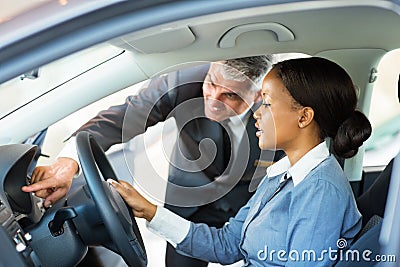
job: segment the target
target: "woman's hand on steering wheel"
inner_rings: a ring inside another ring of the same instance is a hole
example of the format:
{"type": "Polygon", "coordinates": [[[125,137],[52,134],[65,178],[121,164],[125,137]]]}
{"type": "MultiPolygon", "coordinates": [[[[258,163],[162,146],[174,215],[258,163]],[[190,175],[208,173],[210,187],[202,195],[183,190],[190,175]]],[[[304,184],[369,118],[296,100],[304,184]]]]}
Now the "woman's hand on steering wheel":
{"type": "Polygon", "coordinates": [[[133,213],[135,217],[144,218],[148,221],[152,220],[158,207],[150,202],[140,194],[137,191],[132,185],[127,182],[121,180],[118,182],[112,179],[108,179],[107,182],[111,183],[114,187],[119,193],[125,201],[132,209],[133,213]]]}

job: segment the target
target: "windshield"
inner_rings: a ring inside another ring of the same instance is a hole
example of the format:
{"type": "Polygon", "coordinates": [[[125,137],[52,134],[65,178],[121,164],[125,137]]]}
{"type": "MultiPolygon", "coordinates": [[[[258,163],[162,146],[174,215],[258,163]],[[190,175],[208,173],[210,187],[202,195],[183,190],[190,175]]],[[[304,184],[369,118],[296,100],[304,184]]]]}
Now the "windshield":
{"type": "Polygon", "coordinates": [[[99,45],[91,48],[71,55],[31,71],[0,85],[0,99],[7,99],[0,107],[0,118],[3,118],[14,111],[44,94],[51,92],[55,88],[63,84],[71,82],[81,74],[90,70],[108,60],[120,54],[123,50],[116,47],[103,45],[99,45]]]}

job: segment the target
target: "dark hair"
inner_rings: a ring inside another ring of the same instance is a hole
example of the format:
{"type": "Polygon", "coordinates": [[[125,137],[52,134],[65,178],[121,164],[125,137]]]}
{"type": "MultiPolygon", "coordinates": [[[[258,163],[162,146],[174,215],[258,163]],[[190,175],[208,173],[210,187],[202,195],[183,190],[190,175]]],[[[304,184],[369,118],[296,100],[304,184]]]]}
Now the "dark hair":
{"type": "Polygon", "coordinates": [[[314,111],[314,118],[320,129],[320,136],[322,140],[330,136],[333,140],[333,147],[336,154],[341,157],[349,158],[355,155],[358,151],[358,149],[371,134],[372,129],[369,121],[364,114],[356,110],[357,100],[357,96],[355,87],[350,77],[344,69],[337,64],[324,58],[313,57],[309,58],[301,58],[284,61],[275,64],[273,68],[295,101],[303,107],[311,107],[314,111]]]}
{"type": "Polygon", "coordinates": [[[247,57],[232,59],[224,60],[223,62],[225,66],[229,67],[224,69],[226,73],[234,78],[240,79],[242,77],[238,77],[238,74],[244,75],[255,83],[257,84],[260,83],[268,71],[272,66],[272,55],[262,55],[258,56],[247,57]]]}

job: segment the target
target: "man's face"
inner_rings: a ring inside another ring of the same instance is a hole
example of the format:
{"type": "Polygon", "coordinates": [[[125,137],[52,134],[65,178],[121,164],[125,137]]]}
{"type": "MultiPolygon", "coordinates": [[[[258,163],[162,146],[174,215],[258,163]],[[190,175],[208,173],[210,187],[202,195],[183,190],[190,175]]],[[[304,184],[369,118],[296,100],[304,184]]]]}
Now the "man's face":
{"type": "Polygon", "coordinates": [[[222,121],[232,116],[236,116],[242,113],[258,99],[260,93],[250,88],[254,84],[248,79],[242,81],[226,80],[223,75],[223,67],[221,63],[215,62],[217,63],[212,63],[203,84],[204,108],[206,117],[215,121],[222,121]]]}

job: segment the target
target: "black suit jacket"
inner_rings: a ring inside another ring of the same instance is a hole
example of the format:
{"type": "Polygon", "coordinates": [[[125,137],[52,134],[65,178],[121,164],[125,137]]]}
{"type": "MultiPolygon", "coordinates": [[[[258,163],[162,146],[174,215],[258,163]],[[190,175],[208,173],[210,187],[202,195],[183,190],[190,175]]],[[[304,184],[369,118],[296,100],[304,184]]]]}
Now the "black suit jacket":
{"type": "Polygon", "coordinates": [[[140,91],[138,95],[128,97],[125,104],[113,107],[100,113],[80,128],[77,132],[85,130],[91,132],[102,147],[107,150],[111,145],[127,141],[139,134],[144,133],[148,127],[172,117],[175,119],[179,131],[179,135],[172,154],[165,202],[165,206],[184,217],[188,217],[202,206],[227,212],[233,214],[246,203],[252,194],[249,190],[250,181],[256,184],[265,174],[265,167],[256,167],[260,156],[265,163],[281,157],[282,153],[275,154],[270,151],[264,151],[260,154],[252,110],[247,125],[244,137],[239,147],[239,156],[230,161],[229,172],[225,171],[224,161],[223,128],[220,123],[207,119],[204,114],[204,102],[202,90],[203,81],[209,68],[208,64],[174,72],[151,80],[147,87],[140,91]]]}

